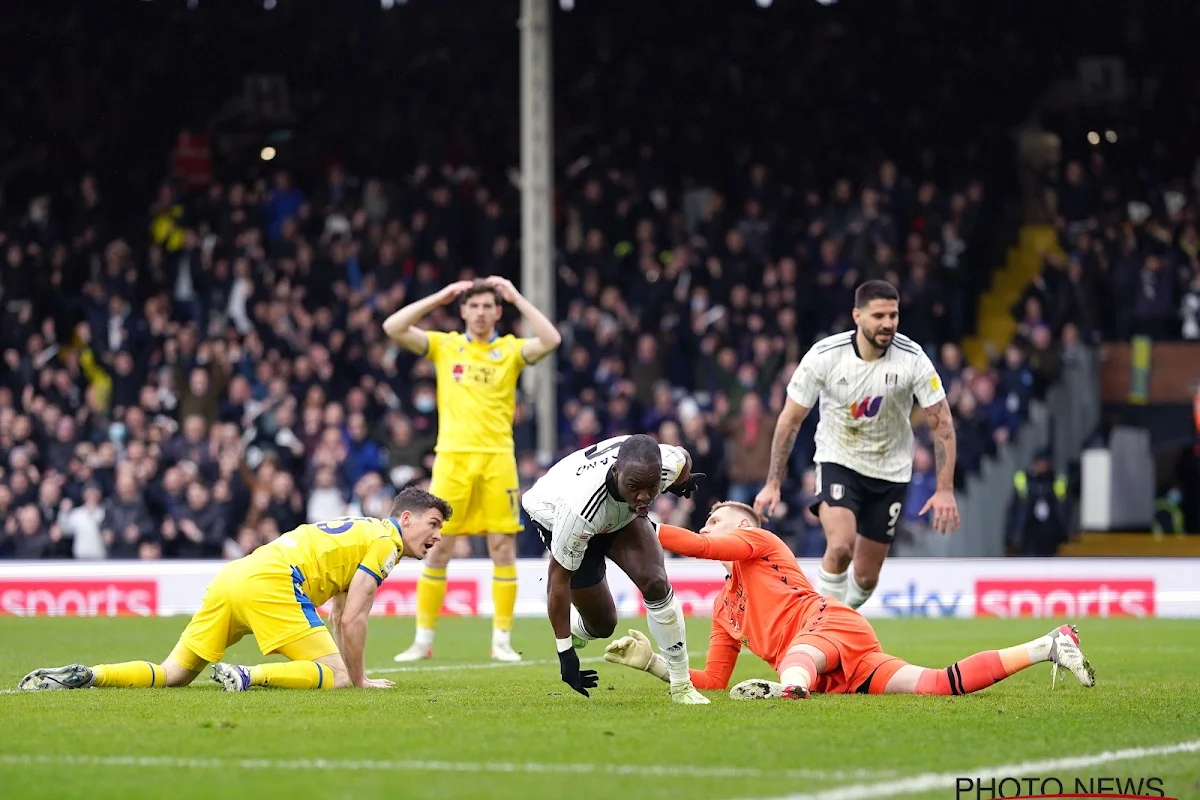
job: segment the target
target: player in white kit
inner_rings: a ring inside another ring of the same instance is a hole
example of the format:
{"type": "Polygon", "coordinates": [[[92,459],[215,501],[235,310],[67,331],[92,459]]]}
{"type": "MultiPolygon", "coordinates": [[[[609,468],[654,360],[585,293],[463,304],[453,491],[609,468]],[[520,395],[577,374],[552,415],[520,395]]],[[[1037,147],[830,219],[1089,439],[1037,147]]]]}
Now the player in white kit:
{"type": "Polygon", "coordinates": [[[706,704],[710,702],[693,687],[690,679],[683,610],[667,578],[663,553],[655,530],[647,517],[651,505],[663,490],[690,497],[703,473],[691,473],[691,457],[683,448],[658,444],[653,438],[641,434],[610,438],[560,460],[522,496],[522,504],[550,553],[548,576],[548,614],[556,638],[562,680],[586,697],[599,680],[594,670],[581,670],[576,649],[592,639],[611,637],[617,624],[616,606],[605,577],[606,557],[615,562],[643,594],[649,628],[669,667],[672,701],[685,704],[706,704]]]}
{"type": "Polygon", "coordinates": [[[820,398],[820,414],[816,436],[817,512],[828,542],[818,575],[818,590],[857,609],[872,595],[895,532],[911,478],[914,440],[910,419],[914,397],[926,412],[933,437],[938,489],[919,513],[933,511],[932,528],[944,534],[958,529],[959,516],[953,490],[956,450],[954,424],[941,380],[927,354],[912,340],[897,332],[899,292],[886,281],[867,281],[856,290],[853,316],[857,329],[825,338],[808,351],[789,382],[786,402],[774,432],[768,480],[756,499],[753,510],[767,516],[779,501],[783,473],[801,424],[820,398]]]}

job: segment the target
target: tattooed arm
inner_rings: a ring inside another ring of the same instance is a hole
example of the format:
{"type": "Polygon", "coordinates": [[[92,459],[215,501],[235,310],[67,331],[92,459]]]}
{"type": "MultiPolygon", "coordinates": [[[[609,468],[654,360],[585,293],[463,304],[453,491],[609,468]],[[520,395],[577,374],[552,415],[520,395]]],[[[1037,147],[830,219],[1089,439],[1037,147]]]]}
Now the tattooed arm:
{"type": "Polygon", "coordinates": [[[921,510],[922,516],[931,509],[934,513],[932,523],[933,529],[943,534],[952,532],[959,527],[960,520],[954,493],[954,477],[956,461],[956,438],[953,420],[948,401],[944,398],[925,409],[932,433],[937,480],[937,490],[921,510]]]}
{"type": "Polygon", "coordinates": [[[772,444],[768,477],[766,483],[754,501],[754,510],[761,516],[769,516],[775,505],[779,502],[781,485],[788,459],[794,446],[800,427],[810,412],[810,408],[800,405],[788,396],[776,424],[772,444]]]}
{"type": "Polygon", "coordinates": [[[937,403],[925,409],[929,426],[932,433],[937,480],[937,489],[942,490],[953,490],[956,461],[956,436],[953,419],[948,401],[944,398],[937,403]]]}

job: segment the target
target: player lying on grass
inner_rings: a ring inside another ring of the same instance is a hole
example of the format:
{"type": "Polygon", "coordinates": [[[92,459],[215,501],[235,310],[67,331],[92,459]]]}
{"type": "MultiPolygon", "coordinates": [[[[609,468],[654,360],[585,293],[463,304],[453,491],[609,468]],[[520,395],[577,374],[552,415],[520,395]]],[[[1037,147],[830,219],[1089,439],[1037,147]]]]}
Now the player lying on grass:
{"type": "MultiPolygon", "coordinates": [[[[756,526],[760,521],[751,507],[733,501],[716,504],[700,534],[668,525],[660,526],[659,537],[663,548],[681,555],[723,561],[729,574],[724,587],[715,601],[709,651],[704,671],[691,670],[692,683],[699,689],[725,689],[742,646],[769,663],[779,673],[779,682],[756,679],[739,682],[729,693],[733,699],[807,698],[810,692],[829,693],[958,695],[979,691],[1036,663],[1052,662],[1056,679],[1059,667],[1069,671],[1085,686],[1094,686],[1094,670],[1080,649],[1075,625],[1064,625],[1035,640],[1014,647],[977,653],[944,669],[921,668],[884,653],[868,620],[841,602],[818,594],[802,573],[788,547],[775,535],[756,526]]],[[[668,667],[640,632],[630,630],[630,635],[609,643],[604,659],[647,671],[665,681],[668,667]]]]}
{"type": "Polygon", "coordinates": [[[212,679],[228,691],[243,691],[255,686],[307,689],[357,687],[388,688],[394,683],[365,677],[364,656],[368,617],[378,587],[403,555],[420,559],[439,540],[442,523],[452,515],[450,504],[427,492],[411,488],[399,492],[388,519],[347,517],[298,527],[247,556],[224,565],[208,587],[199,611],[193,616],[170,655],[162,664],[137,661],[88,667],[78,664],[34,671],[21,680],[18,688],[31,691],[87,688],[91,686],[153,688],[189,685],[210,662],[219,662],[227,648],[252,633],[264,655],[280,654],[290,661],[248,667],[214,663],[212,679]],[[328,629],[315,610],[332,598],[328,629]]]}

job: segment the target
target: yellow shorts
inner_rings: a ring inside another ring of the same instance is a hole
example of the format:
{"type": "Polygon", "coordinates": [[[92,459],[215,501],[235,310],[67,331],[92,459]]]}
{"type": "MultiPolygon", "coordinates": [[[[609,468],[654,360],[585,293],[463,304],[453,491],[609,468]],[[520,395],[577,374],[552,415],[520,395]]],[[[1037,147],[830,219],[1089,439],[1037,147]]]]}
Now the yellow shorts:
{"type": "Polygon", "coordinates": [[[454,513],[441,529],[444,535],[495,533],[514,534],[524,529],[520,519],[520,489],[515,457],[512,453],[441,453],[436,456],[431,478],[430,492],[450,503],[454,513]]]}
{"type": "Polygon", "coordinates": [[[220,661],[226,649],[249,633],[254,635],[263,654],[269,655],[277,652],[291,659],[309,660],[339,652],[312,603],[287,568],[276,568],[244,560],[232,561],[220,570],[208,587],[200,609],[191,619],[180,638],[172,659],[186,669],[194,669],[179,659],[187,659],[187,653],[175,654],[182,648],[199,659],[210,662],[220,661]],[[288,646],[310,637],[302,648],[288,646]],[[324,631],[325,637],[312,636],[324,631]]]}

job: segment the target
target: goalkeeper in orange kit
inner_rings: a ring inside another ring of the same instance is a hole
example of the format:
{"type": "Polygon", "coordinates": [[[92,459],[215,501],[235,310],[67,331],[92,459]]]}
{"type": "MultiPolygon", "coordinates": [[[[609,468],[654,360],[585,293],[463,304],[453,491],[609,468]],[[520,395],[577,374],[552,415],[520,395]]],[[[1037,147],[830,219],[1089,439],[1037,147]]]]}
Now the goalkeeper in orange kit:
{"type": "MultiPolygon", "coordinates": [[[[729,692],[733,699],[804,699],[812,693],[911,694],[957,695],[979,691],[1036,663],[1052,662],[1056,678],[1059,668],[1069,670],[1084,686],[1094,686],[1094,670],[1080,649],[1075,625],[1064,625],[1026,644],[974,654],[942,670],[915,666],[884,652],[869,622],[849,606],[817,593],[800,570],[791,551],[777,536],[758,527],[759,518],[750,506],[735,501],[715,504],[700,534],[669,525],[660,526],[659,537],[664,549],[682,555],[722,561],[729,573],[714,606],[710,646],[704,670],[690,670],[696,689],[725,689],[743,646],[769,663],[778,674],[779,681],[756,679],[740,682],[729,692]]],[[[605,660],[647,671],[666,681],[666,665],[643,634],[631,630],[629,635],[608,644],[605,660]]]]}

